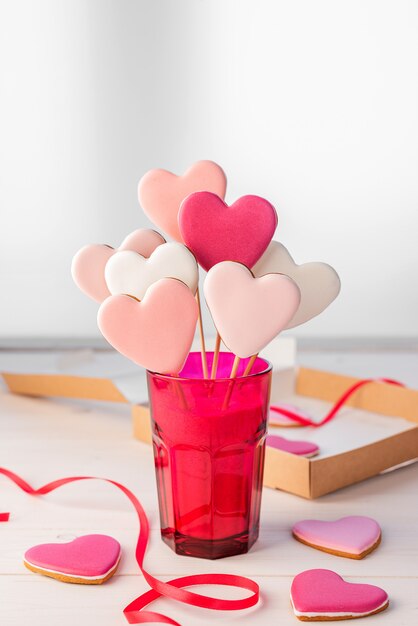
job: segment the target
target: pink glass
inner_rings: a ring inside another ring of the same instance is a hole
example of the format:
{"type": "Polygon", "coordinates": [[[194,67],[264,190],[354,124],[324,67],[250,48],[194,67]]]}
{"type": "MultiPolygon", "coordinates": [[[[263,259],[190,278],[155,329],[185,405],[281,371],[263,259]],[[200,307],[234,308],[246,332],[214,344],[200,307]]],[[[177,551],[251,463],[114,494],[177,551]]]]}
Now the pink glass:
{"type": "MultiPolygon", "coordinates": [[[[147,372],[152,422],[154,454],[159,502],[162,539],[178,554],[214,559],[247,552],[258,537],[267,420],[271,378],[271,365],[263,359],[257,358],[249,376],[241,377],[249,359],[241,360],[236,380],[228,379],[234,358],[230,353],[220,353],[216,380],[202,379],[201,353],[191,353],[178,378],[147,372]]],[[[210,373],[213,354],[207,353],[210,373]]]]}

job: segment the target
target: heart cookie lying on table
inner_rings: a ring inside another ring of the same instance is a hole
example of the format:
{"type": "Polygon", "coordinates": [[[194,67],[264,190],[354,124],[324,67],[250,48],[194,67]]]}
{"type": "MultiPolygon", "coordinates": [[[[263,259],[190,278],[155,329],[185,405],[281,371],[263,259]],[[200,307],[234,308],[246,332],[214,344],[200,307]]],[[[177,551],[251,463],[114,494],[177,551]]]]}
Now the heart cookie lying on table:
{"type": "Polygon", "coordinates": [[[292,583],[290,596],[295,615],[302,621],[326,621],[350,619],[362,617],[375,614],[384,610],[389,606],[388,594],[382,589],[374,585],[349,583],[336,573],[330,570],[322,569],[311,569],[303,572],[296,576],[292,583]]]}
{"type": "Polygon", "coordinates": [[[339,556],[360,560],[377,548],[381,541],[381,529],[379,525],[374,519],[364,516],[348,516],[335,521],[304,520],[297,523],[293,526],[292,533],[297,540],[311,547],[339,556]]]}
{"type": "Polygon", "coordinates": [[[98,534],[92,534],[77,538],[67,543],[56,543],[40,544],[29,549],[24,556],[24,565],[31,571],[65,582],[83,584],[101,584],[109,579],[115,573],[119,563],[121,554],[121,548],[119,542],[110,536],[98,534]]]}
{"type": "Polygon", "coordinates": [[[273,435],[268,435],[266,439],[266,445],[273,448],[292,454],[309,458],[319,454],[319,448],[314,442],[304,441],[290,440],[284,437],[273,435]]]}

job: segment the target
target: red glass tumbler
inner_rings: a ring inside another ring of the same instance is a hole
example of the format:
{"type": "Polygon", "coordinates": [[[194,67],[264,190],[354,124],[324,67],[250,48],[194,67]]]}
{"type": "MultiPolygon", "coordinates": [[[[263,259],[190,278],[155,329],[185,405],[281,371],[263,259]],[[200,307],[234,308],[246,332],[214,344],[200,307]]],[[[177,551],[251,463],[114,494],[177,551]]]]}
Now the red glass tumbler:
{"type": "MultiPolygon", "coordinates": [[[[203,379],[200,353],[191,353],[179,377],[175,377],[147,372],[151,413],[155,464],[159,503],[162,539],[178,554],[215,559],[247,552],[258,537],[264,462],[265,441],[271,378],[271,365],[262,358],[257,358],[248,377],[241,376],[249,360],[242,359],[235,379],[229,379],[234,356],[230,353],[220,353],[216,380],[203,379]]],[[[210,372],[213,354],[207,353],[210,372]]]]}

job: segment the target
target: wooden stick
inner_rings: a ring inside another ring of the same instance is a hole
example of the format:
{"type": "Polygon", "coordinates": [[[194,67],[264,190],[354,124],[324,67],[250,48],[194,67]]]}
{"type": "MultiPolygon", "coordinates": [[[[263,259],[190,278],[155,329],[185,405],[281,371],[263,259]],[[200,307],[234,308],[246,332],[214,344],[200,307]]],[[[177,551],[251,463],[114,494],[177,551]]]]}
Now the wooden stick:
{"type": "Polygon", "coordinates": [[[219,358],[219,354],[221,343],[221,338],[219,333],[217,333],[214,352],[213,357],[211,372],[211,379],[215,379],[216,377],[219,358]]]}
{"type": "Polygon", "coordinates": [[[244,371],[243,375],[244,377],[246,376],[250,373],[253,366],[258,355],[258,353],[252,356],[251,357],[244,371]]]}
{"type": "Polygon", "coordinates": [[[240,361],[239,357],[235,355],[233,364],[230,375],[230,382],[228,383],[228,387],[222,406],[222,411],[228,408],[232,392],[235,384],[235,380],[240,361]]]}
{"type": "MultiPolygon", "coordinates": [[[[180,401],[180,404],[182,408],[187,410],[189,408],[188,407],[185,395],[184,396],[184,391],[179,380],[174,380],[174,383],[177,396],[180,401]]],[[[179,378],[180,374],[177,374],[177,378],[179,378]]]]}
{"type": "Polygon", "coordinates": [[[234,361],[233,364],[231,371],[230,378],[232,379],[236,378],[239,365],[240,361],[240,357],[239,357],[235,355],[234,361]]]}
{"type": "Polygon", "coordinates": [[[204,378],[206,379],[209,377],[207,361],[205,342],[203,327],[201,308],[200,298],[199,291],[198,287],[196,293],[196,298],[198,306],[198,321],[200,338],[201,346],[201,351],[202,367],[204,378]]]}

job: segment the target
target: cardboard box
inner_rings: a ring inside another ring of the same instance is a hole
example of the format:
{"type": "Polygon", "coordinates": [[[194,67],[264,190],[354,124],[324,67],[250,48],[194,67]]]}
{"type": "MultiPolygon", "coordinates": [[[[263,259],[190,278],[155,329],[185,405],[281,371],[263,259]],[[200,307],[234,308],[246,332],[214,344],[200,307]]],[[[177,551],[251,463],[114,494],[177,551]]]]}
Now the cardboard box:
{"type": "MultiPolygon", "coordinates": [[[[270,428],[270,434],[278,434],[295,439],[312,440],[320,446],[320,456],[309,459],[267,447],[264,481],[265,486],[282,490],[307,498],[316,498],[418,458],[418,391],[381,383],[372,383],[357,391],[334,420],[322,428],[270,428]]],[[[319,419],[324,415],[329,408],[357,379],[351,377],[303,368],[297,369],[291,368],[273,372],[272,403],[286,402],[297,406],[319,419]]],[[[11,392],[25,395],[71,397],[114,402],[129,402],[127,394],[122,391],[124,385],[111,379],[62,375],[33,375],[8,373],[2,375],[11,392]]],[[[142,442],[151,443],[151,436],[149,410],[146,405],[132,404],[133,435],[142,442]]]]}

